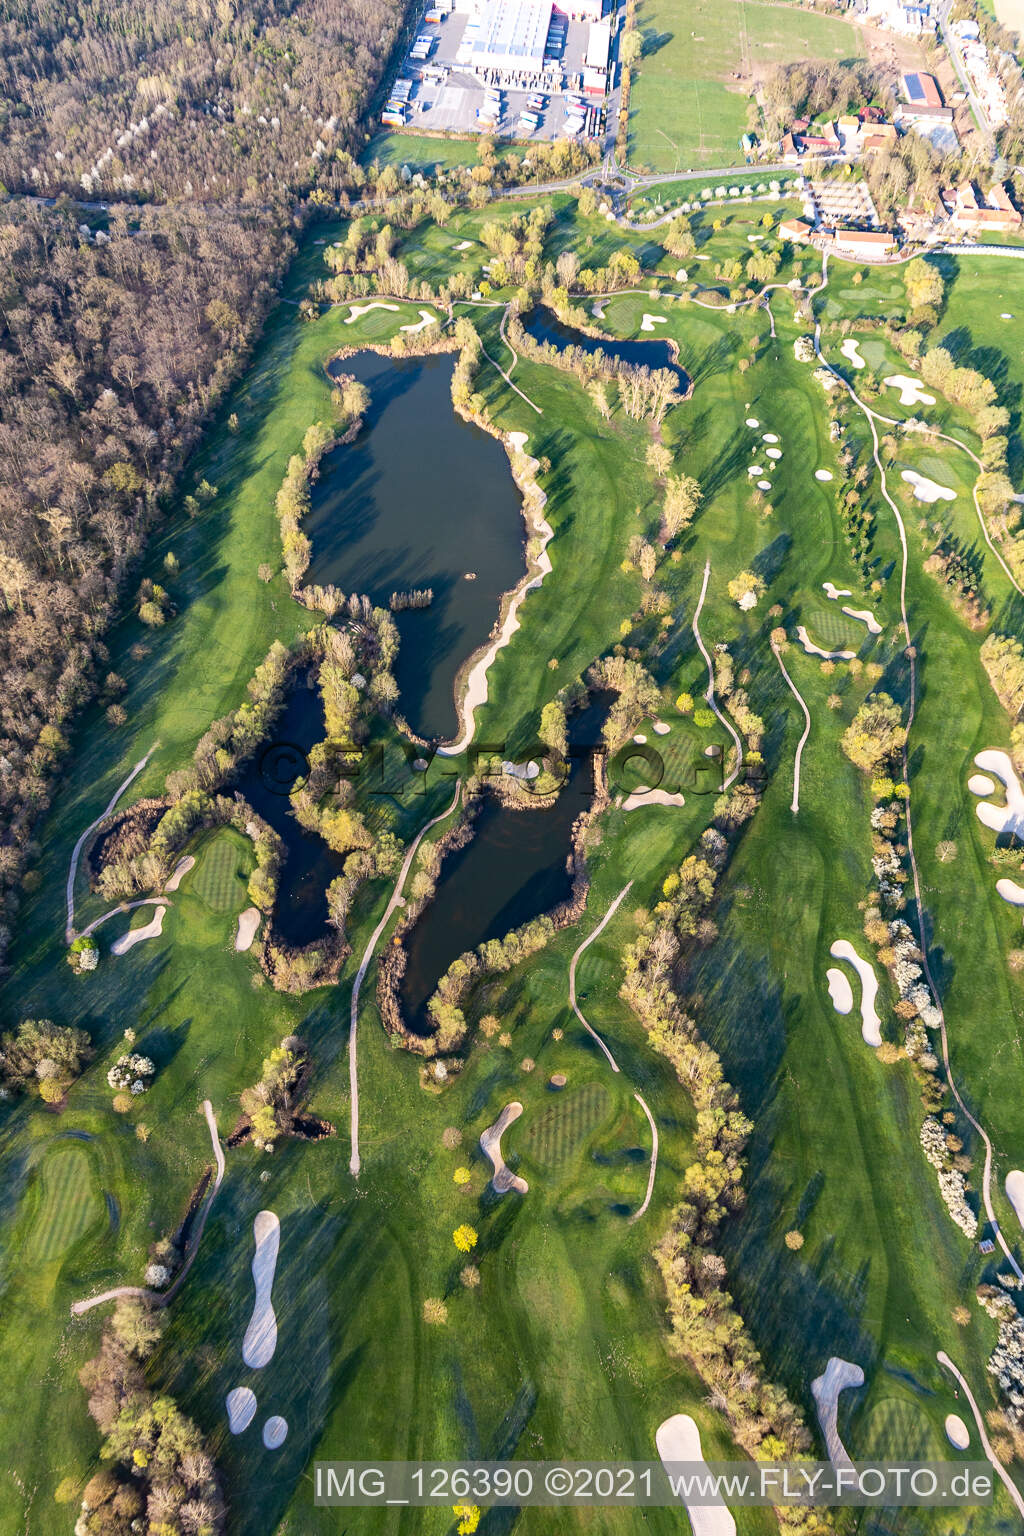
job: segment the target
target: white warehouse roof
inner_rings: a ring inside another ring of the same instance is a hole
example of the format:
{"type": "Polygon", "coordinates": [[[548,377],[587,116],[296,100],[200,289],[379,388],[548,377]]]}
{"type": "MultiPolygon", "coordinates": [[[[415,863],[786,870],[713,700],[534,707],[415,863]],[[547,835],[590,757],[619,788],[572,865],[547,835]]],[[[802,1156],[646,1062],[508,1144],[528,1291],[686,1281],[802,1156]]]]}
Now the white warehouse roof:
{"type": "Polygon", "coordinates": [[[585,63],[588,69],[607,70],[610,50],[610,24],[606,22],[593,22],[589,29],[587,51],[585,63]]]}
{"type": "Polygon", "coordinates": [[[543,65],[544,51],[551,20],[553,0],[486,0],[479,15],[479,33],[472,50],[472,63],[475,68],[540,71],[543,65]]]}

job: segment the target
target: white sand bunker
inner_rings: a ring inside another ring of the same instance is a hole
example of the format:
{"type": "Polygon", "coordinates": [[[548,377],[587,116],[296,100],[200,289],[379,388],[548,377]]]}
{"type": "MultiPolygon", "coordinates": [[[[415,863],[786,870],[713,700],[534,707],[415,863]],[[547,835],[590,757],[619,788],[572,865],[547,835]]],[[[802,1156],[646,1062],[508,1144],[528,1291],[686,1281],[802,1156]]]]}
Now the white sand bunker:
{"type": "Polygon", "coordinates": [[[162,905],[157,907],[151,920],[146,925],[130,930],[115,941],[111,947],[111,955],[121,956],[128,952],[138,944],[161,934],[166,905],[162,905]]]}
{"type": "Polygon", "coordinates": [[[861,1009],[862,1035],[866,1043],[877,1048],[882,1042],[880,1031],[880,1019],[875,1007],[878,985],[873,966],[867,961],[861,958],[850,942],[844,940],[834,942],[829,952],[833,958],[847,961],[856,971],[862,983],[861,1009]]]}
{"type": "Polygon", "coordinates": [[[915,470],[902,471],[902,479],[913,487],[913,493],[916,499],[929,504],[942,500],[953,501],[956,495],[955,491],[919,474],[915,470]]]}
{"type": "Polygon", "coordinates": [[[760,423],[758,419],[751,417],[745,419],[745,424],[750,428],[755,429],[759,427],[760,423]]]}
{"type": "Polygon", "coordinates": [[[240,914],[238,920],[238,927],[234,943],[235,951],[244,952],[250,950],[261,921],[261,913],[254,907],[249,907],[240,914]]]}
{"type": "Polygon", "coordinates": [[[634,743],[639,744],[646,744],[647,740],[647,736],[642,733],[635,733],[632,738],[634,743]]]}
{"type": "MultiPolygon", "coordinates": [[[[664,1421],[657,1429],[655,1437],[657,1450],[663,1464],[670,1469],[676,1464],[686,1464],[689,1470],[695,1470],[695,1464],[705,1465],[698,1426],[689,1414],[677,1414],[664,1421]]],[[[735,1520],[724,1504],[693,1503],[681,1498],[686,1510],[694,1536],[735,1536],[736,1528],[735,1520]]],[[[702,1491],[700,1498],[707,1497],[702,1491]]]]}
{"type": "Polygon", "coordinates": [[[465,239],[455,245],[454,249],[460,252],[469,249],[474,243],[472,240],[465,239]]]}
{"type": "Polygon", "coordinates": [[[288,1423],[281,1415],[273,1415],[267,1419],[262,1432],[263,1446],[268,1449],[278,1449],[284,1442],[288,1433],[288,1423]]]}
{"type": "Polygon", "coordinates": [[[225,1401],[228,1417],[228,1425],[231,1434],[236,1435],[242,1433],[252,1421],[257,1411],[257,1400],[252,1390],[246,1386],[231,1390],[227,1395],[225,1401]]]}
{"type": "Polygon", "coordinates": [[[825,581],[822,586],[828,598],[832,600],[837,600],[841,597],[853,595],[850,589],[839,589],[830,581],[825,581]]]}
{"type": "Polygon", "coordinates": [[[826,977],[830,998],[835,1011],[843,1015],[847,1015],[851,1012],[854,1002],[852,987],[846,973],[837,968],[831,966],[826,973],[826,977]]]}
{"type": "Polygon", "coordinates": [[[762,475],[764,472],[763,466],[759,465],[750,465],[747,472],[749,476],[762,475]]]}
{"type": "Polygon", "coordinates": [[[1006,1195],[1012,1206],[1022,1227],[1024,1227],[1024,1171],[1018,1170],[1011,1170],[1007,1175],[1005,1181],[1005,1189],[1006,1195]]]}
{"type": "Polygon", "coordinates": [[[983,802],[977,803],[976,812],[983,824],[998,833],[1012,833],[1019,837],[1024,837],[1024,792],[1010,757],[1006,752],[996,749],[987,749],[975,755],[976,766],[994,775],[1003,782],[1007,804],[1003,807],[983,802]]]}
{"type": "Polygon", "coordinates": [[[659,720],[655,720],[652,727],[655,734],[661,736],[669,734],[671,727],[666,723],[659,720]]]}
{"type": "Polygon", "coordinates": [[[196,861],[194,856],[188,855],[179,860],[164,886],[164,892],[171,893],[177,891],[183,878],[194,866],[196,861]]]}
{"type": "Polygon", "coordinates": [[[766,456],[775,461],[782,459],[782,450],[775,448],[768,448],[766,451],[766,456]]]}
{"type": "Polygon", "coordinates": [[[417,333],[425,329],[432,324],[437,323],[437,317],[430,311],[422,308],[419,310],[420,320],[416,323],[411,323],[400,327],[402,332],[411,333],[417,333]]]}
{"type": "Polygon", "coordinates": [[[832,472],[826,469],[819,469],[814,472],[815,479],[820,482],[828,482],[832,481],[834,477],[832,472]]]}
{"type": "Polygon", "coordinates": [[[763,491],[768,491],[772,489],[772,483],[766,480],[759,480],[757,483],[757,488],[763,491]]]}
{"type": "Polygon", "coordinates": [[[1024,888],[1014,881],[1007,878],[1002,878],[996,882],[996,888],[997,894],[1010,904],[1019,906],[1024,905],[1024,888]]]}
{"type": "Polygon", "coordinates": [[[898,389],[900,393],[900,403],[909,406],[914,406],[920,404],[929,405],[935,403],[935,397],[925,392],[917,379],[911,376],[893,375],[884,379],[885,385],[898,389]]]}
{"type": "Polygon", "coordinates": [[[780,440],[778,435],[770,432],[762,433],[762,441],[769,444],[777,444],[780,440]]]}
{"type": "Polygon", "coordinates": [[[252,1317],[243,1339],[242,1356],[246,1365],[254,1369],[266,1366],[274,1355],[277,1341],[277,1322],[271,1299],[271,1293],[280,1244],[280,1225],[278,1217],[271,1211],[264,1210],[258,1213],[254,1222],[255,1251],[251,1267],[256,1292],[252,1317]]]}
{"type": "Polygon", "coordinates": [[[962,1451],[967,1449],[970,1444],[970,1432],[964,1420],[955,1414],[949,1414],[945,1420],[945,1433],[950,1444],[955,1448],[962,1451]]]}
{"type": "Polygon", "coordinates": [[[864,1373],[860,1366],[837,1357],[830,1357],[823,1375],[812,1380],[811,1388],[816,1404],[818,1417],[830,1461],[835,1465],[850,1464],[851,1460],[838,1434],[837,1417],[839,1393],[848,1388],[859,1387],[864,1384],[864,1373]]]}
{"type": "Polygon", "coordinates": [[[859,349],[860,344],[856,339],[848,338],[841,344],[840,351],[843,357],[847,359],[854,368],[858,370],[862,369],[866,366],[866,362],[861,355],[859,349]]]}
{"type": "Polygon", "coordinates": [[[350,306],[350,312],[343,323],[351,324],[365,314],[376,309],[398,312],[400,307],[396,304],[379,301],[373,301],[366,304],[350,306]]]}
{"type": "Polygon", "coordinates": [[[523,1112],[523,1105],[518,1101],[512,1101],[504,1107],[496,1121],[482,1132],[479,1139],[480,1148],[489,1159],[494,1169],[492,1184],[496,1193],[503,1194],[512,1190],[525,1195],[529,1187],[526,1180],[512,1172],[506,1165],[501,1148],[501,1138],[508,1126],[520,1117],[523,1112]]]}
{"type": "Polygon", "coordinates": [[[882,627],[871,612],[867,610],[858,610],[844,605],[842,609],[844,614],[865,624],[872,636],[882,634],[882,627]]]}
{"type": "Polygon", "coordinates": [[[640,328],[641,332],[649,332],[654,330],[657,325],[667,323],[667,317],[659,316],[644,313],[642,317],[640,328]]]}
{"type": "Polygon", "coordinates": [[[1013,315],[1010,313],[1002,312],[999,317],[1004,320],[1009,320],[1013,318],[1013,315]]]}
{"type": "Polygon", "coordinates": [[[806,652],[829,660],[848,660],[853,659],[856,653],[848,650],[832,651],[822,649],[812,642],[809,638],[806,627],[801,625],[797,627],[796,635],[806,652]]]}
{"type": "Polygon", "coordinates": [[[996,786],[995,781],[985,775],[975,774],[968,779],[968,789],[977,796],[982,797],[994,793],[996,786]]]}
{"type": "Polygon", "coordinates": [[[685,804],[684,796],[680,793],[672,793],[659,789],[653,789],[646,786],[639,787],[626,796],[622,803],[622,810],[628,811],[644,805],[681,806],[685,804]]]}

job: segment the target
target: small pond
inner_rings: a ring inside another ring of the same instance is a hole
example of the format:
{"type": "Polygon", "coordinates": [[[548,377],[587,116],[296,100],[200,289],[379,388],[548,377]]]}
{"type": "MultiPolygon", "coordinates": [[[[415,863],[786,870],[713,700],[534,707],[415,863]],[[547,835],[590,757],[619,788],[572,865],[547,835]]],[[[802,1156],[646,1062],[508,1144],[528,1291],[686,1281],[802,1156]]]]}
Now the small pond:
{"type": "Polygon", "coordinates": [[[575,345],[591,355],[602,353],[607,357],[636,366],[645,366],[654,369],[669,369],[677,376],[679,390],[685,394],[690,385],[689,375],[675,362],[672,346],[666,340],[654,338],[650,340],[623,340],[614,337],[596,338],[560,321],[548,307],[541,305],[531,310],[523,320],[524,329],[538,342],[555,345],[560,351],[575,345]]]}

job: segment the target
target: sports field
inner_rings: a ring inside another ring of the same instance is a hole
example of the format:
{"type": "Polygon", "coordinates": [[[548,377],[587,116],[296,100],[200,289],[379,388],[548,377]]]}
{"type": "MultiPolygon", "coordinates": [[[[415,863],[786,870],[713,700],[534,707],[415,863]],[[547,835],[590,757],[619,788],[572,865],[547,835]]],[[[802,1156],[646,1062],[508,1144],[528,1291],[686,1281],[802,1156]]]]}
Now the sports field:
{"type": "Polygon", "coordinates": [[[766,0],[640,0],[636,21],[644,40],[644,55],[634,70],[630,107],[628,157],[631,167],[665,172],[744,164],[739,139],[746,130],[755,83],[774,65],[799,59],[844,60],[860,58],[865,54],[861,32],[845,20],[766,0]]]}

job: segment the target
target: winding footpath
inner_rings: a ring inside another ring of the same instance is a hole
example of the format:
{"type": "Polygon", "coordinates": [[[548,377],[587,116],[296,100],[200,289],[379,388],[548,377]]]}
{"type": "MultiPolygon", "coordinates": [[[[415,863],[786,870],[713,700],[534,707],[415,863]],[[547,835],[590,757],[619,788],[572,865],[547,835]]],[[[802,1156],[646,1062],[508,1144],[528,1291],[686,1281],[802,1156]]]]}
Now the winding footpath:
{"type": "Polygon", "coordinates": [[[457,785],[451,804],[422,827],[408,849],[390,898],[383,914],[368,942],[353,982],[350,1010],[350,1031],[348,1047],[350,1091],[350,1173],[358,1179],[361,1167],[359,1148],[359,1102],[357,1042],[358,1008],[361,987],[378,942],[386,926],[401,900],[402,889],[417,851],[424,837],[432,828],[452,814],[459,802],[461,794],[461,785],[457,785]]]}
{"type": "Polygon", "coordinates": [[[950,1371],[963,1391],[971,1408],[983,1450],[994,1470],[1005,1486],[1014,1505],[1024,1520],[1024,1498],[1000,1462],[988,1438],[983,1417],[969,1385],[960,1371],[944,1351],[938,1351],[937,1356],[938,1363],[950,1371]]]}
{"type": "MultiPolygon", "coordinates": [[[[1024,1280],[1024,1274],[1005,1239],[993,1207],[991,1191],[994,1154],[990,1137],[964,1101],[951,1070],[946,1016],[930,965],[919,868],[914,850],[911,799],[908,795],[906,807],[908,857],[914,885],[917,930],[924,974],[938,1015],[943,1062],[948,1082],[956,1102],[984,1145],[985,1153],[982,1181],[982,1202],[995,1238],[1018,1279],[1024,1280]]],[[[906,531],[902,515],[889,490],[882,458],[876,420],[891,421],[873,412],[859,397],[853,387],[820,351],[820,324],[815,327],[814,345],[819,361],[838,378],[866,419],[872,436],[874,461],[879,473],[881,492],[895,519],[902,551],[900,594],[901,621],[904,632],[909,673],[909,698],[907,736],[902,749],[902,770],[905,783],[910,783],[908,744],[916,713],[916,659],[911,639],[906,601],[908,558],[906,531]]],[[[947,439],[963,448],[954,437],[947,439]]]]}
{"type": "Polygon", "coordinates": [[[773,639],[770,646],[786,682],[801,708],[805,719],[805,726],[796,749],[794,761],[794,785],[791,809],[794,814],[798,814],[802,754],[811,729],[811,717],[807,704],[798,690],[786,667],[781,652],[773,639]]]}
{"type": "MultiPolygon", "coordinates": [[[[620,1069],[610,1049],[604,1040],[590,1024],[578,1006],[576,991],[576,969],[581,956],[599,937],[613,917],[635,883],[631,879],[614,899],[600,921],[589,935],[578,947],[571,958],[569,972],[569,1002],[573,1011],[585,1030],[598,1045],[607,1059],[613,1072],[618,1074],[620,1069]]],[[[640,1219],[647,1211],[653,1192],[659,1153],[659,1137],[656,1123],[648,1105],[639,1092],[634,1090],[634,1098],[641,1107],[648,1121],[652,1135],[652,1146],[647,1187],[642,1203],[629,1219],[630,1225],[640,1219]]]]}
{"type": "Polygon", "coordinates": [[[709,681],[704,697],[709,706],[729,733],[737,749],[737,760],[732,770],[721,786],[724,793],[738,777],[743,760],[743,746],[737,731],[719,707],[715,697],[713,664],[712,659],[704,644],[699,631],[699,620],[705,599],[710,577],[711,563],[709,558],[705,566],[700,596],[694,612],[692,628],[695,639],[707,666],[709,681]]]}
{"type": "Polygon", "coordinates": [[[74,889],[81,853],[88,838],[104,819],[112,813],[118,802],[134,780],[143,770],[160,743],[156,741],[145,756],[136,763],[128,775],[115,791],[104,811],[82,832],[73,849],[66,886],[66,904],[67,914],[65,934],[65,941],[69,946],[75,938],[74,919],[74,889]]]}

